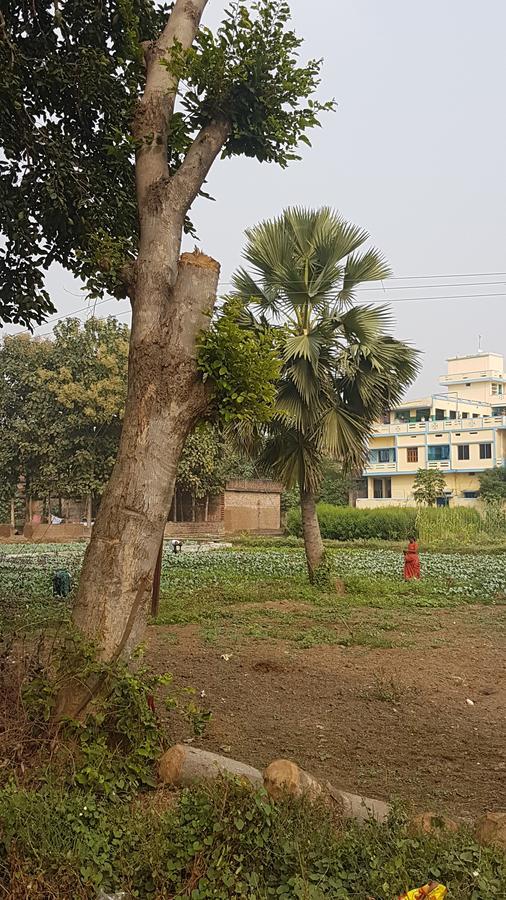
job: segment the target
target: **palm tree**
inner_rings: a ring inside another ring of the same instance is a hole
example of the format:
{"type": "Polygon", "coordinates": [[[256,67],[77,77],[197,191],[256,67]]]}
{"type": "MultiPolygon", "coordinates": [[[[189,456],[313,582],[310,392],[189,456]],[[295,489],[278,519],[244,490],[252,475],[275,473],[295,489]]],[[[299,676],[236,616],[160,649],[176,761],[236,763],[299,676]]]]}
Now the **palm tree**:
{"type": "Polygon", "coordinates": [[[328,208],[313,211],[293,207],[276,219],[263,222],[246,232],[247,242],[244,254],[250,269],[241,268],[234,277],[234,292],[244,300],[251,319],[259,325],[274,325],[279,329],[282,363],[275,412],[264,440],[261,463],[288,487],[299,485],[304,542],[310,581],[328,580],[328,572],[316,511],[316,503],[324,458],[338,459],[346,470],[357,470],[365,460],[371,427],[388,405],[397,402],[418,371],[417,352],[386,333],[391,320],[386,307],[353,305],[359,283],[384,280],[391,272],[383,258],[374,248],[357,253],[369,237],[366,231],[348,223],[328,208]]]}

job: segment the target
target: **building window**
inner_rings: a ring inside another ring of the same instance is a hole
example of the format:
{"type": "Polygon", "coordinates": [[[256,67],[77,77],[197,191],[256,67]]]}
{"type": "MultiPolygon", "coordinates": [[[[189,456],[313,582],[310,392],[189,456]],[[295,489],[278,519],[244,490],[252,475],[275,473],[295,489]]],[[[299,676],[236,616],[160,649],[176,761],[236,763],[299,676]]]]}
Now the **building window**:
{"type": "Polygon", "coordinates": [[[450,456],[450,445],[433,445],[428,447],[428,461],[442,461],[449,460],[450,456]]]}
{"type": "Polygon", "coordinates": [[[457,417],[457,411],[455,410],[450,410],[449,416],[450,418],[450,420],[455,420],[457,417]]]}
{"type": "Polygon", "coordinates": [[[475,413],[473,413],[472,416],[474,418],[479,418],[479,414],[475,413]]]}
{"type": "Polygon", "coordinates": [[[374,478],[373,481],[373,495],[374,499],[391,499],[392,495],[392,483],[390,478],[374,478]]]}
{"type": "Polygon", "coordinates": [[[503,385],[498,383],[493,383],[492,386],[492,394],[497,395],[502,395],[503,393],[503,385]]]}
{"type": "Polygon", "coordinates": [[[469,445],[462,444],[458,446],[458,460],[470,460],[470,449],[469,445]]]}
{"type": "Polygon", "coordinates": [[[480,459],[492,459],[492,447],[491,443],[480,444],[480,459]]]}
{"type": "Polygon", "coordinates": [[[419,448],[416,447],[412,448],[408,448],[407,451],[407,462],[410,463],[417,463],[418,461],[418,449],[419,448]]]}
{"type": "Polygon", "coordinates": [[[462,496],[466,499],[477,499],[479,496],[479,492],[477,491],[464,491],[462,496]]]}
{"type": "Polygon", "coordinates": [[[444,420],[446,415],[445,410],[440,409],[436,408],[435,411],[435,418],[437,421],[444,420]]]}
{"type": "Polygon", "coordinates": [[[469,415],[467,412],[463,412],[462,414],[462,418],[465,419],[466,419],[470,416],[469,415]]]}

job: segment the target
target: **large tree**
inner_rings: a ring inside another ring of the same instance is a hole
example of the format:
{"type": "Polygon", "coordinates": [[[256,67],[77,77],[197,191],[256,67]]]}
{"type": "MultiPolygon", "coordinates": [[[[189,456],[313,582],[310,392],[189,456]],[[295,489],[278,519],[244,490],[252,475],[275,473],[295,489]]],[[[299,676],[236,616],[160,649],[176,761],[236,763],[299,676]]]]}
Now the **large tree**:
{"type": "MultiPolygon", "coordinates": [[[[55,260],[86,280],[97,295],[106,290],[132,300],[132,315],[127,402],[118,456],[85,558],[74,614],[74,625],[97,643],[101,660],[108,662],[130,651],[142,634],[153,574],[167,512],[171,503],[178,460],[186,437],[209,403],[209,385],[198,376],[196,338],[210,321],[219,277],[219,264],[203,254],[180,254],[183,230],[190,227],[187,214],[217,157],[243,154],[286,166],[307,129],[316,124],[321,104],[310,99],[318,84],[319,62],[298,65],[300,41],[289,27],[289,6],[282,0],[233,3],[216,35],[199,26],[208,0],[177,0],[170,8],[148,0],[61,0],[56,5],[50,0],[11,0],[1,17],[0,130],[3,140],[0,223],[7,242],[0,258],[0,313],[7,319],[23,322],[39,319],[52,307],[43,285],[44,269],[55,260]]],[[[58,712],[76,714],[85,706],[97,683],[93,677],[87,684],[77,678],[61,698],[58,712]]]]}
{"type": "Polygon", "coordinates": [[[327,207],[316,211],[294,208],[249,230],[244,256],[250,267],[239,271],[234,278],[235,289],[261,323],[279,323],[283,358],[275,414],[268,426],[268,437],[262,453],[262,462],[288,487],[299,484],[304,542],[310,580],[327,580],[324,550],[316,512],[316,502],[323,478],[325,459],[337,460],[345,470],[354,471],[365,461],[368,437],[373,424],[388,405],[397,402],[417,373],[417,352],[386,332],[390,316],[384,307],[353,305],[359,284],[381,280],[391,273],[381,255],[374,248],[359,252],[369,237],[366,231],[348,223],[327,207]]]}

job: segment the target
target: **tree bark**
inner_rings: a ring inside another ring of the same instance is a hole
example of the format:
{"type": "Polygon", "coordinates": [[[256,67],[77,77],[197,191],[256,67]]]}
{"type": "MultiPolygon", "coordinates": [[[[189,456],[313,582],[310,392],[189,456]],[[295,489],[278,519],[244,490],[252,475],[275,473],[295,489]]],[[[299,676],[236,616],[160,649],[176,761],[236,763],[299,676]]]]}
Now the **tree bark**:
{"type": "Polygon", "coordinates": [[[325,550],[322,539],[316,511],[316,497],[314,492],[306,490],[301,487],[300,492],[301,515],[303,536],[309,578],[312,584],[318,579],[318,571],[322,568],[325,558],[325,550]]]}
{"type": "Polygon", "coordinates": [[[15,502],[14,498],[11,499],[10,508],[10,523],[12,528],[15,528],[16,523],[15,502]]]}
{"type": "MultiPolygon", "coordinates": [[[[73,614],[73,623],[82,634],[96,643],[100,661],[111,662],[129,654],[140,641],[146,622],[152,590],[154,570],[173,494],[178,462],[186,437],[208,406],[210,394],[198,375],[196,364],[196,340],[201,331],[208,326],[215,299],[219,274],[219,264],[200,253],[181,256],[177,282],[169,302],[160,302],[160,316],[152,330],[146,332],[146,315],[139,329],[136,302],[134,304],[127,401],[118,455],[110,481],[104,493],[89,545],[86,552],[73,614]]],[[[67,685],[55,708],[57,717],[79,715],[99,685],[98,679],[91,678],[85,683],[77,678],[67,685]]],[[[157,280],[150,278],[153,290],[157,280]]]]}

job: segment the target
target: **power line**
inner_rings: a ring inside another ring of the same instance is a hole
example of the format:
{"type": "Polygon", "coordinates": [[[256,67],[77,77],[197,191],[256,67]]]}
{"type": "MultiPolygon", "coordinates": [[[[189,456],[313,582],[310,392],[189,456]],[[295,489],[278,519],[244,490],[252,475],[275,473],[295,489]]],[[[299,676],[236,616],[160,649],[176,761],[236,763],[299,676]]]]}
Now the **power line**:
{"type": "MultiPolygon", "coordinates": [[[[462,282],[446,284],[427,284],[416,286],[396,285],[385,289],[385,285],[392,281],[403,280],[454,278],[468,278],[506,276],[506,272],[463,273],[410,276],[394,276],[382,280],[380,286],[374,287],[367,287],[363,284],[357,287],[356,292],[383,292],[387,294],[393,290],[411,291],[464,287],[474,288],[480,286],[506,286],[506,281],[462,282]]],[[[471,293],[467,294],[393,298],[369,298],[368,303],[406,303],[440,301],[489,299],[496,297],[506,297],[506,292],[484,292],[479,294],[471,293]]],[[[118,302],[113,298],[108,297],[96,302],[49,319],[39,327],[47,326],[55,322],[70,318],[79,313],[93,310],[99,305],[109,302],[118,302]]],[[[89,317],[101,321],[111,317],[119,318],[131,312],[130,307],[120,312],[112,312],[106,316],[97,317],[93,316],[89,317]]],[[[43,337],[52,334],[52,330],[35,334],[36,337],[43,337]]],[[[219,287],[235,284],[231,281],[219,283],[219,287]]],[[[295,295],[304,295],[305,292],[291,292],[295,295]]]]}
{"type": "MultiPolygon", "coordinates": [[[[89,319],[86,321],[103,321],[109,318],[118,318],[125,315],[130,314],[131,310],[127,309],[123,311],[118,313],[111,313],[105,316],[95,317],[89,319]]],[[[50,335],[53,333],[52,330],[45,332],[32,335],[35,337],[42,337],[50,335]]],[[[72,318],[72,314],[70,313],[56,318],[63,319],[72,318]]]]}
{"type": "Polygon", "coordinates": [[[72,311],[66,314],[59,315],[45,321],[42,325],[47,325],[65,318],[69,318],[78,313],[81,312],[89,311],[90,309],[107,302],[118,302],[113,298],[108,297],[102,300],[94,302],[94,304],[89,303],[89,304],[85,306],[72,311]]]}
{"type": "MultiPolygon", "coordinates": [[[[408,303],[455,300],[469,300],[488,299],[496,297],[506,297],[506,293],[498,292],[492,293],[468,294],[431,297],[401,298],[382,301],[372,299],[367,302],[374,303],[386,302],[386,304],[391,303],[408,303]]],[[[126,315],[130,313],[130,309],[128,309],[116,314],[114,313],[107,316],[95,317],[97,321],[102,321],[112,317],[117,318],[126,315]]],[[[39,337],[47,336],[53,332],[50,331],[34,336],[39,337]]]]}
{"type": "MultiPolygon", "coordinates": [[[[417,286],[386,286],[382,281],[378,287],[367,287],[362,283],[352,290],[356,293],[382,292],[388,294],[392,291],[398,291],[411,292],[421,290],[445,289],[446,288],[452,289],[460,287],[468,287],[472,288],[484,286],[506,286],[506,281],[457,282],[444,284],[425,284],[417,286]]],[[[233,287],[233,282],[220,282],[219,286],[232,285],[233,287]]],[[[306,292],[296,291],[290,293],[299,294],[306,292]]],[[[282,288],[287,288],[285,283],[282,288]]]]}

